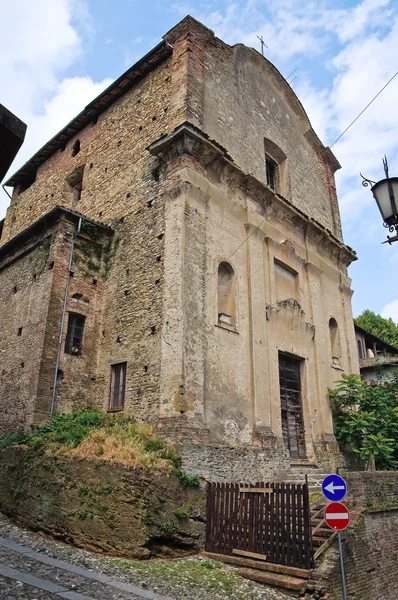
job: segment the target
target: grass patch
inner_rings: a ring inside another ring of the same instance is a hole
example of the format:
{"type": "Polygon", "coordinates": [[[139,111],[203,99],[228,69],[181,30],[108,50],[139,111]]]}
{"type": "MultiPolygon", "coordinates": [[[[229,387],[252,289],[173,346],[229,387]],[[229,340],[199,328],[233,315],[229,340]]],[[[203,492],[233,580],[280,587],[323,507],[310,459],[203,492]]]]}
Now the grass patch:
{"type": "Polygon", "coordinates": [[[310,504],[311,504],[315,502],[322,497],[323,497],[323,493],[321,492],[314,492],[309,495],[309,500],[310,504]]]}
{"type": "Polygon", "coordinates": [[[134,570],[146,577],[153,580],[155,585],[158,579],[190,590],[192,597],[200,598],[203,592],[216,594],[225,597],[229,597],[238,600],[247,600],[249,596],[252,600],[264,599],[264,595],[258,595],[250,586],[250,596],[243,580],[232,572],[223,567],[221,563],[207,560],[202,561],[192,560],[165,561],[160,560],[153,560],[145,562],[131,561],[124,561],[118,564],[126,570],[134,570]]]}
{"type": "MultiPolygon", "coordinates": [[[[104,463],[109,462],[142,468],[159,470],[175,475],[184,487],[200,487],[200,481],[198,477],[188,475],[181,468],[181,458],[172,444],[168,441],[155,436],[150,426],[138,423],[130,416],[108,414],[92,408],[88,408],[68,415],[58,415],[49,423],[38,428],[33,434],[17,433],[0,438],[0,449],[16,445],[24,445],[27,449],[27,456],[33,456],[46,451],[58,456],[58,468],[62,471],[62,460],[66,454],[81,459],[104,463]]],[[[106,495],[112,492],[111,488],[104,488],[96,492],[106,495]]],[[[82,487],[78,493],[83,496],[89,492],[82,487]]]]}

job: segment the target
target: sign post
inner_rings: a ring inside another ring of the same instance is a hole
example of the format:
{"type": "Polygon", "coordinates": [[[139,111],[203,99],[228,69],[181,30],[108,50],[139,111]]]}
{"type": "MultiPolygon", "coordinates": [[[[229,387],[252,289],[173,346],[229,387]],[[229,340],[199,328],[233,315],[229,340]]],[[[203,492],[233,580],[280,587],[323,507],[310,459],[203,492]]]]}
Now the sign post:
{"type": "Polygon", "coordinates": [[[347,595],[341,536],[340,531],[344,529],[349,525],[350,519],[350,515],[349,511],[345,505],[340,503],[339,500],[342,500],[346,494],[347,490],[346,481],[337,475],[328,475],[322,483],[322,491],[326,498],[331,501],[325,509],[324,514],[325,521],[327,525],[338,533],[338,539],[343,592],[343,600],[347,600],[347,595]]]}

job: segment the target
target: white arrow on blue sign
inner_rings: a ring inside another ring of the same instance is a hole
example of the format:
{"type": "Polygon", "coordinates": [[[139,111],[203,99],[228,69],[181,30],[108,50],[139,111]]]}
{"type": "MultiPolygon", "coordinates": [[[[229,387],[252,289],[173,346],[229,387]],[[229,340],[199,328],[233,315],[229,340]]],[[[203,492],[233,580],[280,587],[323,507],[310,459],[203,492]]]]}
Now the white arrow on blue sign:
{"type": "Polygon", "coordinates": [[[341,477],[335,474],[331,474],[324,479],[322,483],[322,491],[325,497],[329,500],[333,502],[339,501],[343,499],[347,492],[347,488],[345,480],[341,477]]]}

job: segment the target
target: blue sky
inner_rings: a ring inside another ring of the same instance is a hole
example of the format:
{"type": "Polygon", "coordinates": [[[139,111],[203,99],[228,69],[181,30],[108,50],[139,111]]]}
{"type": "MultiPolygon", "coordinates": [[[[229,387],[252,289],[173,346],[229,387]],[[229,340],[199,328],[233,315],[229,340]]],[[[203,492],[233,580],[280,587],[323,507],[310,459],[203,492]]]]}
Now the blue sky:
{"type": "MultiPolygon", "coordinates": [[[[187,14],[195,16],[229,44],[244,43],[259,49],[258,35],[263,35],[266,45],[265,54],[286,77],[295,69],[292,86],[306,109],[315,130],[325,145],[330,145],[398,69],[398,3],[394,0],[326,0],[317,2],[297,0],[260,0],[175,2],[123,0],[14,0],[2,8],[3,22],[8,24],[0,37],[0,76],[2,83],[0,101],[29,124],[26,141],[10,172],[14,171],[112,81],[161,40],[162,35],[187,14]]],[[[353,298],[354,316],[368,308],[398,321],[398,245],[380,245],[386,234],[370,191],[361,186],[359,171],[375,181],[383,177],[381,158],[387,153],[391,175],[398,175],[398,76],[333,149],[343,168],[336,175],[345,242],[357,251],[359,260],[348,269],[355,292],[353,298]]],[[[0,192],[0,219],[5,213],[9,198],[0,192]]]]}

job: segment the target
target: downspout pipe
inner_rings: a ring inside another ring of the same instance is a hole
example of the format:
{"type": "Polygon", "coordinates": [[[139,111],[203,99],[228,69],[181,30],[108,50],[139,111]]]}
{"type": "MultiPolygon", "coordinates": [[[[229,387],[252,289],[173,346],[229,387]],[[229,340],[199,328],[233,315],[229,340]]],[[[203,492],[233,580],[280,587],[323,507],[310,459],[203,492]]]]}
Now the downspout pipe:
{"type": "Polygon", "coordinates": [[[49,417],[51,422],[54,413],[55,399],[57,389],[58,371],[60,359],[62,345],[63,333],[69,289],[71,274],[71,270],[76,239],[80,232],[82,220],[81,216],[79,218],[78,225],[72,239],[70,253],[67,278],[64,296],[63,306],[61,319],[59,336],[57,354],[54,377],[53,388],[49,417]]]}

